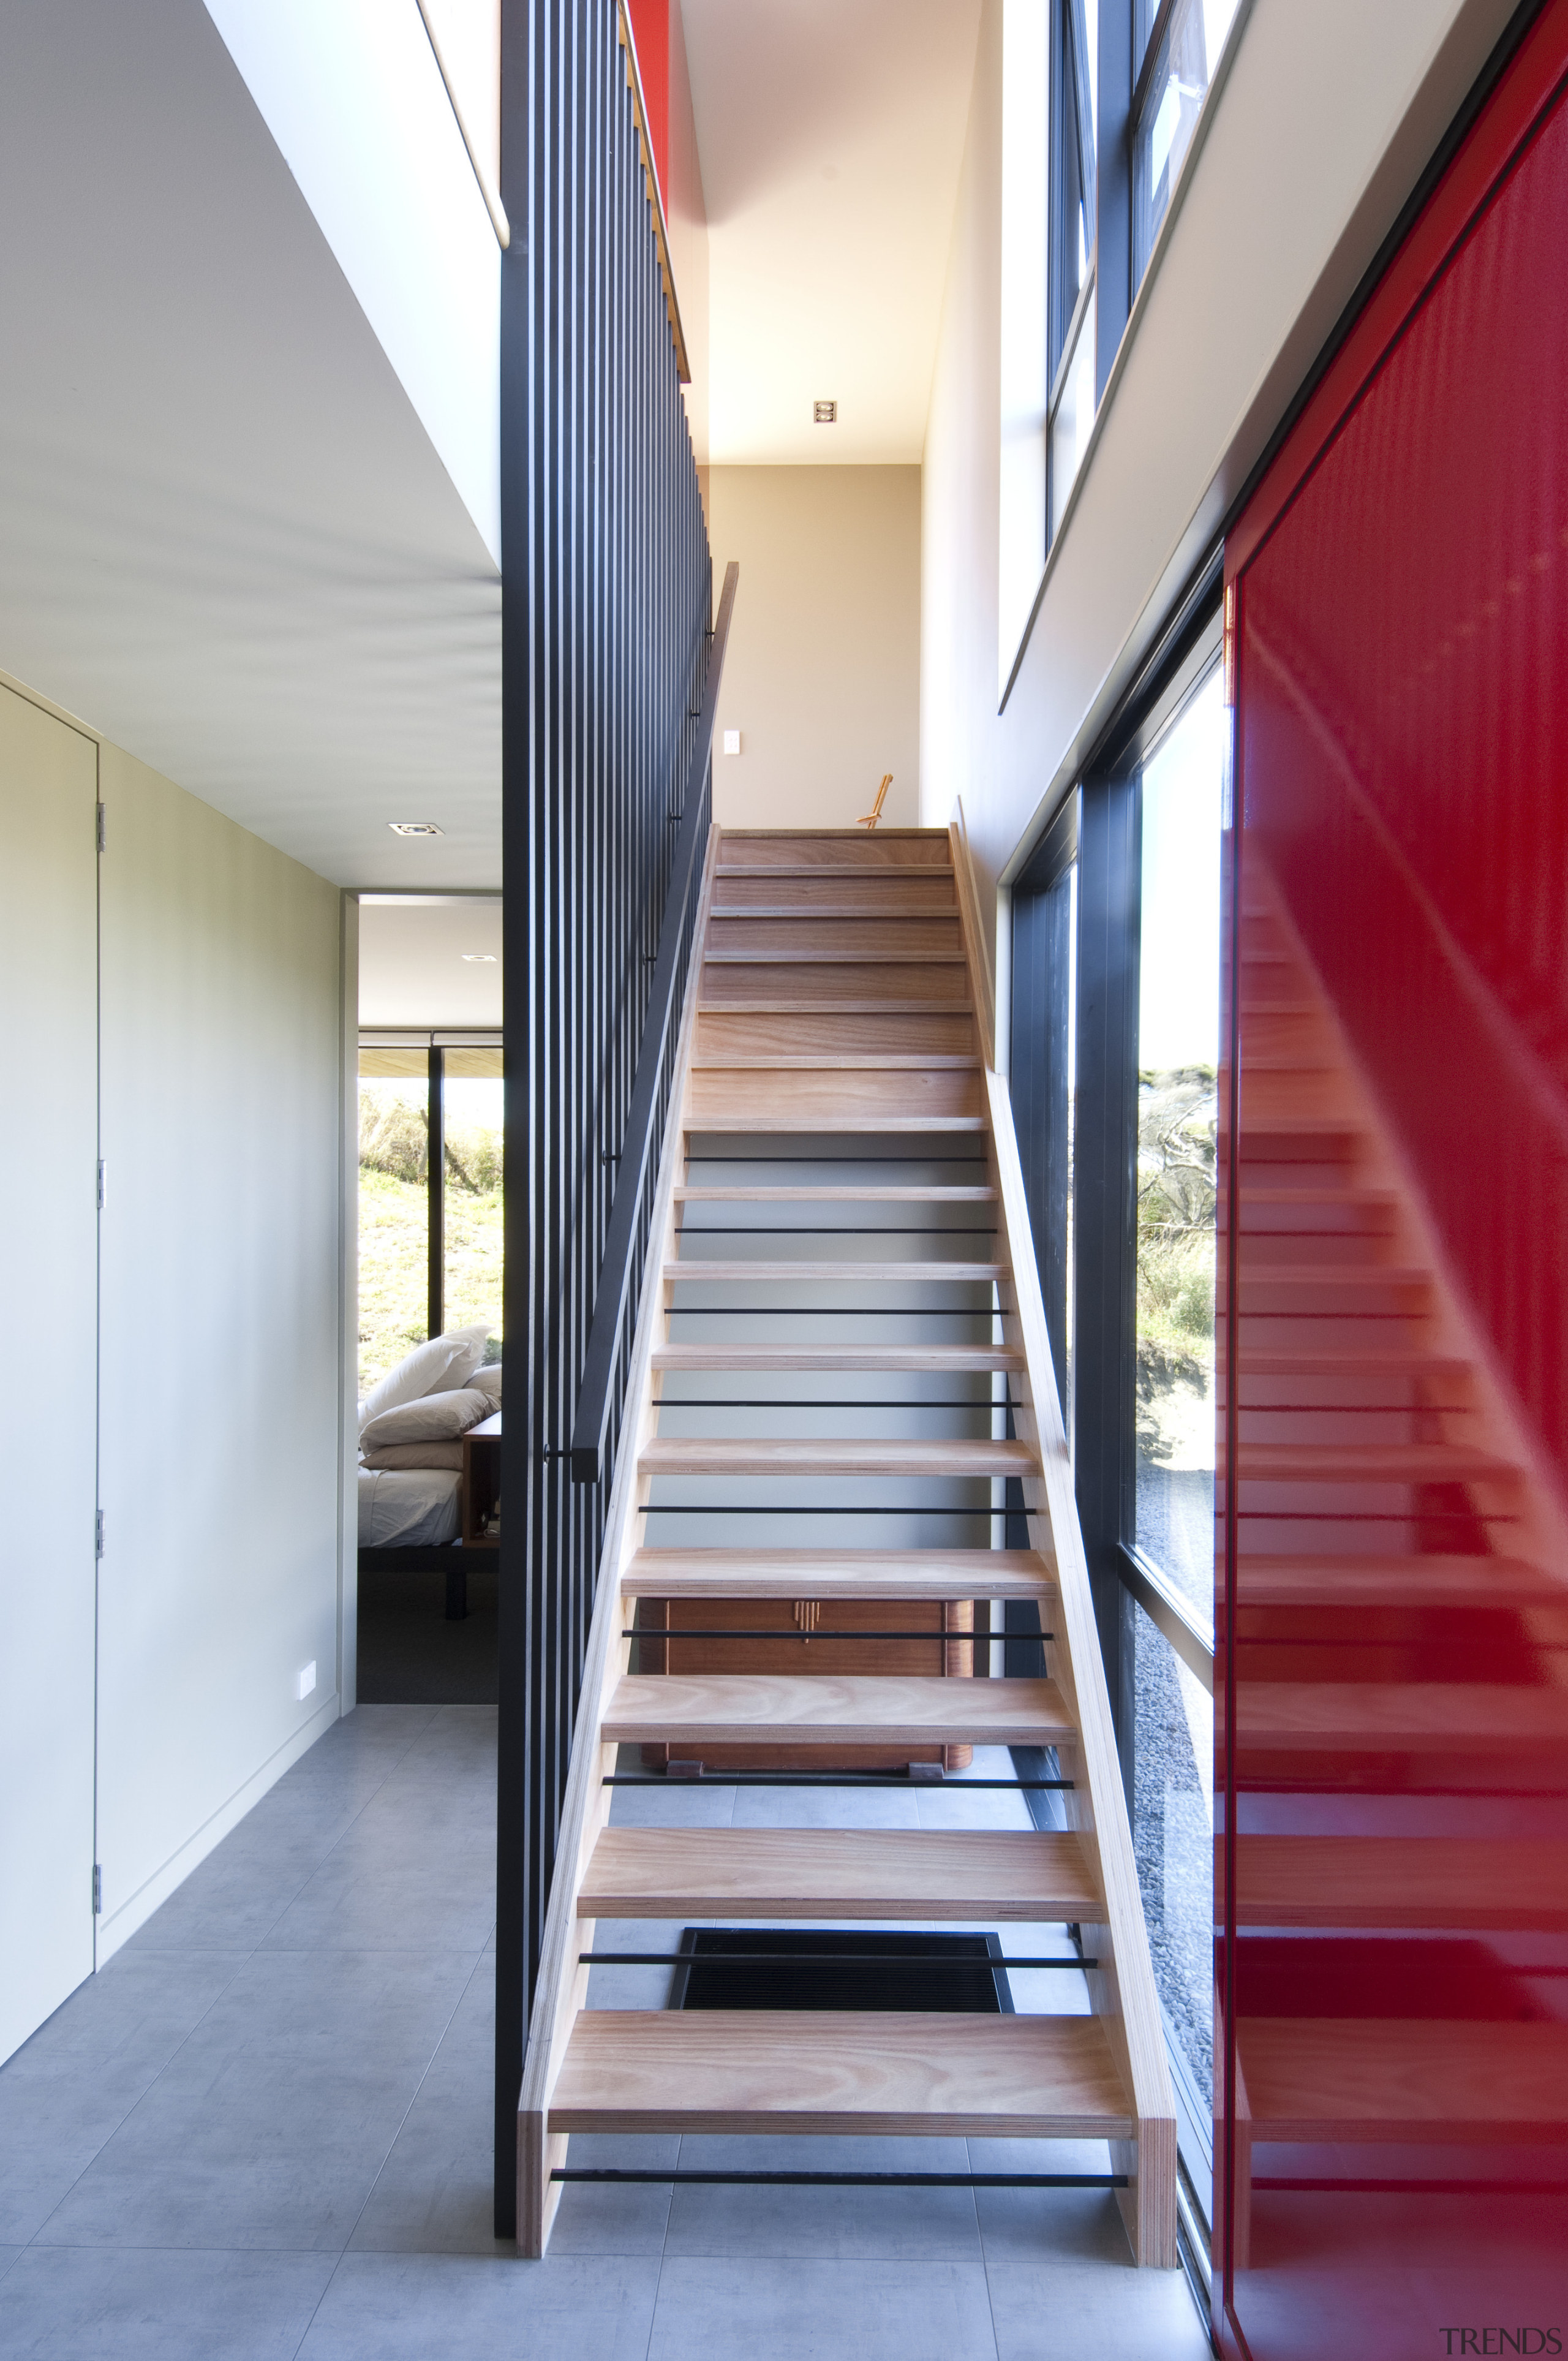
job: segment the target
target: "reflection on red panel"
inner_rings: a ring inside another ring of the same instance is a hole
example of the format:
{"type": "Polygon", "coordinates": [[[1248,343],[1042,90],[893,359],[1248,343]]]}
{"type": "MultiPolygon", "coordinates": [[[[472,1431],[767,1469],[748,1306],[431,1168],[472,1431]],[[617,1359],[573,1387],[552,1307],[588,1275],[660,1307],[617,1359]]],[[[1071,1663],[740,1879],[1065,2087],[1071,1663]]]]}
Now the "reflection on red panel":
{"type": "Polygon", "coordinates": [[[1227,2347],[1268,2361],[1568,2350],[1568,5],[1548,7],[1438,197],[1446,250],[1409,248],[1385,293],[1381,357],[1361,346],[1303,425],[1316,446],[1281,456],[1288,500],[1266,485],[1234,579],[1236,788],[1226,1108],[1217,1687],[1217,1911],[1225,2194],[1218,2202],[1227,2347]]]}

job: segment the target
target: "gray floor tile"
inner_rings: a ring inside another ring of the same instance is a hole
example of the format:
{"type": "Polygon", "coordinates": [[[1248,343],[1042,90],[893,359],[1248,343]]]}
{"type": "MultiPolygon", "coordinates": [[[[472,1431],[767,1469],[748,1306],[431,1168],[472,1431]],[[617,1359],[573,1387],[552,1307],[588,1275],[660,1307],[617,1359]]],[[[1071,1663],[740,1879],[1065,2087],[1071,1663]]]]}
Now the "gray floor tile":
{"type": "Polygon", "coordinates": [[[479,1952],[495,1922],[494,1857],[454,1860],[443,1857],[401,1862],[353,1861],[339,1848],[301,1891],[266,1935],[264,1948],[423,1950],[435,1947],[479,1952]]]}
{"type": "Polygon", "coordinates": [[[133,2111],[159,2072],[158,2062],[135,2059],[68,2063],[52,2073],[0,2076],[0,2237],[22,2243],[35,2236],[133,2111]]]}
{"type": "MultiPolygon", "coordinates": [[[[672,2194],[671,2183],[571,2184],[564,2191],[551,2240],[551,2254],[658,2254],[663,2251],[672,2194]]],[[[678,2136],[577,2136],[569,2144],[567,2161],[569,2169],[675,2169],[682,2145],[678,2136]]]]}
{"type": "Polygon", "coordinates": [[[253,1840],[236,1842],[238,1831],[215,1848],[128,1940],[121,1956],[228,1950],[248,1953],[266,1935],[331,1853],[332,1847],[312,1833],[301,1838],[280,1837],[265,1845],[253,1840]]]}
{"type": "Polygon", "coordinates": [[[738,1790],[729,1786],[675,1783],[668,1786],[620,1788],[612,1791],[610,1823],[621,1827],[728,1827],[731,1824],[738,1790]]]}
{"type": "Polygon", "coordinates": [[[914,1789],[797,1789],[760,1786],[737,1789],[732,1824],[739,1828],[917,1828],[921,1826],[920,1799],[914,1789]]]}
{"type": "Polygon", "coordinates": [[[332,2276],[332,2258],[312,2254],[221,2254],[120,2253],[35,2247],[26,2253],[6,2278],[0,2312],[0,2357],[31,2361],[291,2361],[332,2276]]]}
{"type": "Polygon", "coordinates": [[[998,2361],[1212,2361],[1212,2347],[1182,2271],[1137,2270],[1128,2257],[1123,2266],[1057,2253],[1032,2264],[1010,2261],[987,2266],[998,2361]]]}
{"type": "Polygon", "coordinates": [[[654,2257],[551,2257],[541,2263],[468,2257],[394,2257],[356,2253],[343,2258],[300,2351],[300,2361],[645,2361],[660,2267],[654,2257]]]}
{"type": "Polygon", "coordinates": [[[195,2028],[181,2055],[183,2066],[201,2057],[242,2051],[273,2057],[313,2058],[331,2065],[355,2057],[378,2066],[427,2064],[449,2026],[477,1963],[478,1952],[309,1950],[268,1949],[248,1957],[195,2028]]]}
{"type": "Polygon", "coordinates": [[[346,2243],[418,2087],[423,2061],[392,2064],[240,2054],[183,2057],[167,2070],[82,2175],[39,2235],[49,2244],[254,2247],[339,2248],[346,2243]]]}
{"type": "Polygon", "coordinates": [[[850,2354],[859,2361],[992,2361],[995,2349],[984,2269],[977,2263],[755,2258],[742,2270],[728,2258],[668,2257],[663,2266],[648,2361],[688,2361],[745,2355],[749,2361],[831,2361],[850,2354]]]}
{"type": "MultiPolygon", "coordinates": [[[[826,2259],[900,2258],[979,2263],[981,2254],[973,2193],[967,2189],[795,2187],[762,2183],[677,2187],[670,2216],[666,2252],[672,2256],[788,2257],[826,2259]]],[[[963,2140],[687,2136],[682,2143],[682,2169],[965,2173],[970,2168],[963,2140]]]]}
{"type": "MultiPolygon", "coordinates": [[[[1083,2257],[1119,2268],[1131,2264],[1131,2250],[1113,2192],[1097,2190],[990,2190],[975,2191],[981,2234],[988,2263],[1014,2260],[1031,2264],[1048,2255],[1083,2257]]],[[[1102,2141],[1015,2141],[971,2139],[969,2144],[971,2169],[978,2173],[1104,2174],[1112,2169],[1108,2147],[1102,2141]]]]}
{"type": "Polygon", "coordinates": [[[496,1973],[493,1943],[479,1956],[442,2038],[441,2052],[460,2050],[479,2056],[486,2074],[492,2070],[496,2019],[496,1973]]]}
{"type": "Polygon", "coordinates": [[[424,2079],[366,2202],[350,2243],[355,2252],[510,2255],[511,2246],[498,2248],[493,2231],[494,2098],[490,2058],[462,2048],[440,2052],[424,2079]]]}
{"type": "Polygon", "coordinates": [[[52,2247],[234,2252],[293,2249],[335,2256],[344,2251],[371,2192],[381,2157],[344,2159],[302,2154],[280,2161],[263,2157],[196,2163],[175,2158],[144,2168],[99,2164],[81,2179],[39,2233],[33,2250],[52,2247]]]}
{"type": "Polygon", "coordinates": [[[0,2070],[0,2108],[8,2086],[39,2078],[50,2080],[115,2062],[139,2060],[158,2071],[232,1982],[244,1962],[226,1950],[167,1958],[144,1956],[126,1949],[118,1953],[97,1973],[88,1978],[0,2070]]]}
{"type": "Polygon", "coordinates": [[[4,2279],[27,2248],[19,2246],[0,2246],[0,2280],[4,2279]]]}

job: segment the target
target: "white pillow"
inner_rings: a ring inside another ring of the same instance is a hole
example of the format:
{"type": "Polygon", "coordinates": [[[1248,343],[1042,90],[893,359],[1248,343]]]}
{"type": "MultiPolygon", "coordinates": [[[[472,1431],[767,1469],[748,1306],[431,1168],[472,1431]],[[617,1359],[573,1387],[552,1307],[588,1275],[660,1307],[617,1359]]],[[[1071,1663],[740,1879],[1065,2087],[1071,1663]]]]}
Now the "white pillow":
{"type": "Polygon", "coordinates": [[[363,1458],[363,1467],[374,1470],[399,1469],[461,1469],[463,1446],[460,1441],[427,1441],[382,1446],[365,1452],[363,1458]]]}
{"type": "Polygon", "coordinates": [[[489,1334],[489,1325],[486,1321],[450,1333],[450,1341],[463,1343],[472,1354],[466,1366],[456,1362],[427,1390],[432,1393],[471,1385],[475,1372],[482,1362],[489,1334]]]}
{"type": "Polygon", "coordinates": [[[479,1324],[433,1338],[406,1356],[370,1390],[360,1405],[360,1429],[385,1411],[441,1390],[465,1387],[482,1356],[488,1327],[479,1324]]]}
{"type": "Polygon", "coordinates": [[[499,1362],[483,1365],[472,1373],[467,1382],[469,1389],[484,1392],[489,1400],[493,1410],[499,1410],[501,1403],[502,1363],[499,1362]]]}
{"type": "Polygon", "coordinates": [[[368,1421],[360,1433],[361,1448],[367,1451],[380,1447],[455,1439],[492,1411],[488,1396],[476,1389],[450,1389],[386,1409],[368,1421]]]}

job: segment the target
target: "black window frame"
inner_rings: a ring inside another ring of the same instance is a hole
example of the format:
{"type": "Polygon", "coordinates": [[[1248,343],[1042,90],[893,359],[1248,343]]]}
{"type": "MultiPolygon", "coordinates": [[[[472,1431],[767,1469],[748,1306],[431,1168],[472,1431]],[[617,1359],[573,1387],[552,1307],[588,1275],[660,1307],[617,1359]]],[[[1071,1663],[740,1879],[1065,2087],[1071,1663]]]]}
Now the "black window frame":
{"type": "MultiPolygon", "coordinates": [[[[1046,539],[1048,548],[1058,528],[1051,453],[1057,418],[1076,354],[1075,330],[1092,291],[1095,312],[1095,405],[1102,401],[1149,256],[1138,253],[1135,198],[1135,159],[1145,118],[1159,94],[1157,67],[1179,0],[1100,0],[1096,35],[1096,71],[1091,120],[1084,0],[1048,0],[1047,203],[1046,539]],[[1075,249],[1080,178],[1086,178],[1087,269],[1080,280],[1075,249]]],[[[1241,0],[1216,60],[1211,60],[1201,114],[1248,10],[1249,0],[1241,0]]]]}
{"type": "MultiPolygon", "coordinates": [[[[1053,1140],[1040,1115],[1060,1049],[1049,1037],[1056,1015],[1030,964],[1046,938],[1038,907],[1072,862],[1078,870],[1074,1046],[1071,1400],[1063,1404],[1091,1587],[1128,1810],[1134,1814],[1136,1776],[1136,1628],[1140,1609],[1212,1696],[1214,1637],[1170,1577],[1137,1548],[1135,1433],[1138,1053],[1142,869],[1141,774],[1145,764],[1223,657],[1223,552],[1211,551],[1067,795],[1057,806],[1011,889],[1010,1086],[1042,1286],[1062,1296],[1053,1272],[1060,1244],[1050,1234],[1053,1140]]],[[[1212,2122],[1174,2037],[1168,2027],[1182,2170],[1182,2242],[1198,2281],[1212,2166],[1212,2122]]],[[[1020,1675],[1039,1669],[1025,1642],[1011,1641],[1006,1668],[1020,1675]]],[[[1059,1388],[1068,1345],[1051,1334],[1059,1388]]]]}

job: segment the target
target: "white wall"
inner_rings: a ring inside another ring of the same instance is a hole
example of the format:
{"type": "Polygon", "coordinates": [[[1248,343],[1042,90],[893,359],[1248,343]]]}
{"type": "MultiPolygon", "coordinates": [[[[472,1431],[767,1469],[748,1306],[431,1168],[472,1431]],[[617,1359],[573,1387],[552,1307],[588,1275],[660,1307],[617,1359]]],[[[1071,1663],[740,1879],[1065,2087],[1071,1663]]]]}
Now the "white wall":
{"type": "Polygon", "coordinates": [[[1059,797],[1236,495],[1512,11],[1508,0],[1255,0],[1136,303],[1005,703],[998,699],[1016,650],[998,621],[999,517],[1002,500],[1004,0],[985,0],[923,469],[922,789],[925,819],[944,822],[961,794],[981,877],[995,881],[1059,797]]]}
{"type": "Polygon", "coordinates": [[[97,1078],[96,747],[92,739],[4,686],[0,689],[0,1011],[7,1132],[0,1164],[0,1284],[8,1346],[0,1385],[0,2059],[21,2044],[93,1969],[94,1551],[97,1078]]]}
{"type": "Polygon", "coordinates": [[[343,917],[339,891],[106,742],[99,756],[107,842],[100,863],[102,992],[101,1503],[104,1520],[99,1619],[98,1832],[104,1890],[98,1959],[116,1947],[339,1711],[345,1283],[343,917]],[[313,1659],[315,1693],[299,1702],[296,1675],[313,1659]]]}
{"type": "Polygon", "coordinates": [[[914,825],[918,813],[920,632],[920,470],[906,466],[716,467],[708,475],[708,518],[716,593],[729,560],[740,562],[740,577],[718,709],[714,760],[715,817],[735,827],[848,827],[870,808],[883,773],[894,774],[883,814],[888,824],[914,825]],[[741,730],[741,754],[727,757],[721,751],[725,729],[741,730]]]}
{"type": "Polygon", "coordinates": [[[346,278],[493,557],[499,563],[499,247],[415,0],[207,0],[208,10],[346,278]]]}

